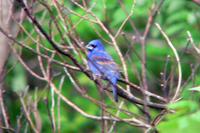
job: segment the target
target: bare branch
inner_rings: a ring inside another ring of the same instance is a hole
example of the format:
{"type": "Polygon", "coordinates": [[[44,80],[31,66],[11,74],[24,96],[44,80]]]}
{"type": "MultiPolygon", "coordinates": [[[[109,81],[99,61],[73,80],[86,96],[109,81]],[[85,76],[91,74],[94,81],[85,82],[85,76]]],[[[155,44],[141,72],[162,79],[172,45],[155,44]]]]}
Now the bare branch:
{"type": "Polygon", "coordinates": [[[178,53],[176,49],[173,45],[172,43],[164,31],[163,31],[158,23],[155,24],[156,26],[164,37],[167,42],[168,46],[169,45],[173,52],[175,56],[178,67],[178,83],[176,88],[175,93],[172,99],[172,102],[176,102],[176,100],[177,100],[180,93],[181,84],[182,78],[182,74],[181,65],[178,53]]]}

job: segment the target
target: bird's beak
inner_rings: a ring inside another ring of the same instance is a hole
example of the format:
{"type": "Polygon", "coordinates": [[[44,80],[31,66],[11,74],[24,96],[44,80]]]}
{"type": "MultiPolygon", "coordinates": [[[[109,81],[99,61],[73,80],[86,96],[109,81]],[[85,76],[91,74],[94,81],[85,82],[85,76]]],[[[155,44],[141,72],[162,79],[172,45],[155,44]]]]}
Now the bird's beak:
{"type": "Polygon", "coordinates": [[[92,50],[94,48],[89,44],[87,44],[86,47],[87,50],[92,50]]]}

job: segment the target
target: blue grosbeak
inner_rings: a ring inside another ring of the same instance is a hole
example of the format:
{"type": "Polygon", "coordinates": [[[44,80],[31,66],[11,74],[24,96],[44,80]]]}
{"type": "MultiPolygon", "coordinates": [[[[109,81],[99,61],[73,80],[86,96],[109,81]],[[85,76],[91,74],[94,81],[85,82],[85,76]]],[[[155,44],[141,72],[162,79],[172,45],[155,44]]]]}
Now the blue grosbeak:
{"type": "Polygon", "coordinates": [[[104,46],[100,40],[93,40],[89,42],[89,43],[86,47],[88,51],[88,56],[87,54],[88,60],[88,64],[89,68],[92,72],[95,75],[100,76],[111,82],[114,98],[114,99],[117,103],[118,100],[116,84],[117,86],[117,80],[119,79],[120,75],[119,70],[117,65],[113,60],[111,56],[106,52],[104,46]]]}

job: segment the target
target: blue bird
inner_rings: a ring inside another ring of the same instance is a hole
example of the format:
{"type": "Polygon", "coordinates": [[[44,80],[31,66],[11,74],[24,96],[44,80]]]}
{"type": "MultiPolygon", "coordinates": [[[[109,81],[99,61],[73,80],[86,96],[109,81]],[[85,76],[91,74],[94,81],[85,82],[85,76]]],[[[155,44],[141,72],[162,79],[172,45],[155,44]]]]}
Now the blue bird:
{"type": "Polygon", "coordinates": [[[117,103],[118,99],[117,92],[117,82],[120,76],[119,70],[117,65],[113,60],[111,56],[106,52],[104,46],[100,40],[93,40],[89,42],[89,43],[86,47],[88,51],[87,58],[88,56],[88,64],[89,68],[92,72],[95,75],[100,76],[106,79],[107,80],[108,80],[113,84],[111,84],[113,92],[114,99],[117,103]]]}

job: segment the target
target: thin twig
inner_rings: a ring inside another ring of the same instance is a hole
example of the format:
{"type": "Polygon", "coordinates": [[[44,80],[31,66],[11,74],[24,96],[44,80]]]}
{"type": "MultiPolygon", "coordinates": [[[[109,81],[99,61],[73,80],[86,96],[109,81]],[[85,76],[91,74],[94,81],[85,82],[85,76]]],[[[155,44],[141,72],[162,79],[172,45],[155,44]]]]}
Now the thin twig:
{"type": "MultiPolygon", "coordinates": [[[[77,61],[69,54],[68,53],[64,54],[63,51],[61,52],[65,55],[69,55],[70,57],[76,65],[79,65],[77,67],[73,66],[63,63],[53,60],[51,61],[53,62],[60,65],[68,68],[74,70],[78,71],[82,71],[84,73],[92,80],[97,84],[99,84],[95,81],[97,80],[94,80],[88,72],[88,71],[83,68],[80,64],[77,63],[79,62],[75,62],[77,61]]],[[[29,49],[30,50],[35,53],[41,55],[41,57],[45,57],[43,58],[48,59],[51,57],[44,55],[42,55],[38,53],[32,49],[23,44],[19,42],[15,39],[11,36],[13,35],[8,34],[1,28],[0,27],[0,31],[7,37],[13,41],[21,46],[22,46],[29,49]]],[[[138,99],[133,98],[133,97],[122,90],[118,90],[121,91],[117,94],[120,96],[128,100],[133,103],[141,104],[145,104],[141,101],[136,100],[138,99]]],[[[165,104],[164,106],[159,104],[151,103],[148,104],[148,105],[153,108],[155,108],[160,109],[165,108],[165,104]]],[[[59,48],[59,50],[58,53],[60,50],[59,48]]],[[[33,76],[35,76],[34,74],[33,76]]],[[[125,83],[124,81],[123,83],[125,83]]],[[[128,81],[127,83],[129,83],[128,81]]]]}
{"type": "Polygon", "coordinates": [[[178,82],[175,92],[174,96],[172,98],[172,102],[175,102],[177,100],[180,93],[181,84],[182,78],[182,74],[181,65],[178,53],[176,49],[173,45],[172,43],[166,34],[162,29],[158,23],[155,23],[156,26],[159,30],[167,42],[168,46],[169,45],[173,52],[175,56],[178,67],[178,82]]]}
{"type": "Polygon", "coordinates": [[[126,23],[130,18],[132,16],[133,12],[136,2],[137,1],[133,0],[133,2],[130,13],[129,14],[124,20],[118,30],[114,37],[115,38],[117,38],[120,33],[122,29],[126,23]]]}
{"type": "Polygon", "coordinates": [[[39,133],[34,124],[29,114],[30,114],[28,111],[23,98],[21,97],[23,96],[19,96],[20,101],[22,105],[24,112],[24,113],[29,124],[35,133],[39,133]]]}
{"type": "MultiPolygon", "coordinates": [[[[60,112],[60,97],[58,97],[57,100],[57,129],[58,133],[62,132],[61,131],[61,125],[60,112]]],[[[59,93],[61,93],[65,78],[65,76],[62,76],[62,77],[60,81],[59,88],[58,89],[59,93]]]]}
{"type": "Polygon", "coordinates": [[[133,118],[129,119],[120,119],[115,117],[111,117],[105,116],[102,118],[101,116],[97,116],[91,115],[85,112],[72,102],[61,94],[53,83],[50,81],[49,85],[50,83],[50,85],[54,90],[57,95],[66,103],[71,107],[84,116],[91,119],[99,120],[101,121],[102,119],[112,121],[120,121],[118,122],[122,121],[127,122],[130,124],[129,122],[132,121],[138,123],[139,123],[143,126],[145,127],[149,127],[149,126],[138,120],[133,118]]]}
{"type": "Polygon", "coordinates": [[[8,122],[9,118],[10,117],[8,117],[4,103],[3,92],[3,88],[0,88],[0,109],[2,114],[3,120],[4,118],[5,128],[9,129],[10,127],[9,120],[8,122]]]}
{"type": "Polygon", "coordinates": [[[193,40],[191,33],[188,31],[187,32],[189,41],[190,41],[193,47],[200,57],[200,49],[197,47],[196,46],[193,40]]]}

